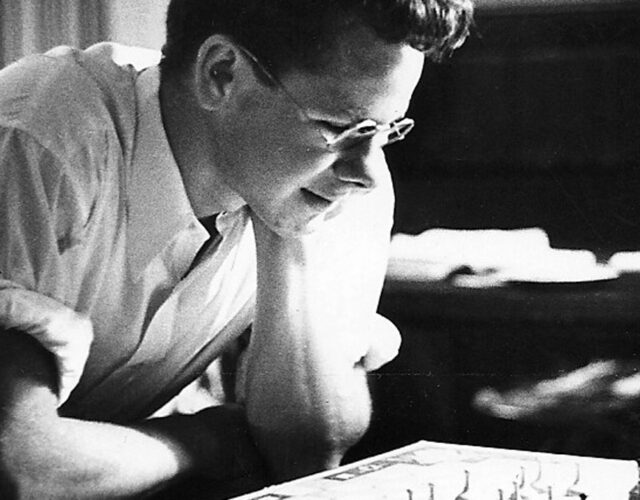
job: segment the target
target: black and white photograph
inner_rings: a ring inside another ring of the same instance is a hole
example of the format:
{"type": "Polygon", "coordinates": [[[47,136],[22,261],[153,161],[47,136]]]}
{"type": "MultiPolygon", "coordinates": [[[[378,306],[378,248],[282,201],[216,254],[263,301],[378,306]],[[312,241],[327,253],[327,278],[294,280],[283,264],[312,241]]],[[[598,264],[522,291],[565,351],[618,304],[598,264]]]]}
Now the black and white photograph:
{"type": "Polygon", "coordinates": [[[640,500],[640,0],[0,0],[0,500],[640,500]]]}

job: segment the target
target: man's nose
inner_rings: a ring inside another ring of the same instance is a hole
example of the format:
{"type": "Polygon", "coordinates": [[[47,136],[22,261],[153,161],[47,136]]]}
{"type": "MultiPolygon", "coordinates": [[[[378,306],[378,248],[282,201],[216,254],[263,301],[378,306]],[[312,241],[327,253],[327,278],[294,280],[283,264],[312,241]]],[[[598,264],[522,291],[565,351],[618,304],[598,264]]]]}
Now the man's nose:
{"type": "Polygon", "coordinates": [[[370,141],[369,141],[348,150],[336,160],[333,166],[334,172],[338,179],[343,182],[351,185],[356,190],[372,190],[378,185],[383,175],[386,174],[388,167],[384,152],[381,148],[370,141]]]}

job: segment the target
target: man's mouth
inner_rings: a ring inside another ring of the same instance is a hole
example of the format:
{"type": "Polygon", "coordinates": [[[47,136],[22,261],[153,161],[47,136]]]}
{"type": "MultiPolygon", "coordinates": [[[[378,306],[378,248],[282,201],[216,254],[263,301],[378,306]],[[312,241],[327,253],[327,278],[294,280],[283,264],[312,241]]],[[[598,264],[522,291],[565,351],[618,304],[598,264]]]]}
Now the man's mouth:
{"type": "Polygon", "coordinates": [[[331,206],[335,202],[333,201],[313,192],[303,188],[302,190],[301,190],[306,201],[313,207],[321,209],[325,209],[331,206]]]}

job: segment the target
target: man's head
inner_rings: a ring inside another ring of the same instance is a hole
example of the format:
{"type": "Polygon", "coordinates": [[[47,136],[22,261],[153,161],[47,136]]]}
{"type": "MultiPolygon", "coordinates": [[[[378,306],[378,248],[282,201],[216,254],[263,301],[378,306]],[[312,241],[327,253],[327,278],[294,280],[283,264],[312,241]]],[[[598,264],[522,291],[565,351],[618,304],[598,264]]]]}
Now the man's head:
{"type": "Polygon", "coordinates": [[[188,147],[182,159],[176,155],[197,214],[215,209],[206,207],[207,198],[224,198],[227,209],[245,203],[273,230],[283,235],[305,233],[322,221],[340,212],[352,195],[362,194],[390,181],[382,147],[404,130],[390,125],[403,119],[422,70],[424,55],[437,59],[461,44],[466,35],[472,8],[465,0],[172,0],[168,14],[168,32],[162,69],[163,81],[181,81],[179,88],[194,97],[182,107],[173,107],[179,122],[174,131],[188,147]],[[340,139],[355,127],[365,140],[340,139]],[[200,175],[188,177],[193,164],[198,162],[200,175]],[[194,160],[192,150],[197,149],[199,157],[194,160]]]}
{"type": "Polygon", "coordinates": [[[356,21],[368,26],[383,40],[394,43],[405,43],[422,52],[430,59],[439,60],[461,45],[468,33],[473,10],[471,0],[171,0],[167,15],[167,40],[163,50],[162,70],[168,73],[183,70],[192,63],[202,42],[213,33],[224,34],[232,38],[252,52],[276,75],[292,67],[314,72],[321,71],[335,41],[335,35],[356,21]]]}

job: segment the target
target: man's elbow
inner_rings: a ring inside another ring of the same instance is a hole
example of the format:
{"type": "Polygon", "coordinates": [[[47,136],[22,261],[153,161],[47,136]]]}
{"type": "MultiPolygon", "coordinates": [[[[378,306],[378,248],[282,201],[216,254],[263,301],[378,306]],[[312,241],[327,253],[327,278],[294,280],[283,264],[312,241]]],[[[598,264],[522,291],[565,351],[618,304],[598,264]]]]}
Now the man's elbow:
{"type": "Polygon", "coordinates": [[[371,421],[372,412],[371,401],[367,391],[360,402],[354,401],[349,412],[328,426],[325,440],[327,453],[328,467],[324,468],[332,468],[338,465],[347,451],[353,446],[360,441],[368,429],[371,421]]]}
{"type": "Polygon", "coordinates": [[[270,481],[276,483],[292,480],[297,478],[337,467],[340,463],[348,448],[337,447],[328,443],[322,443],[317,440],[300,438],[295,440],[289,439],[282,439],[277,447],[264,452],[270,481]]]}
{"type": "Polygon", "coordinates": [[[280,482],[329,469],[339,466],[346,452],[362,438],[369,427],[371,415],[370,402],[360,405],[355,404],[349,412],[329,418],[311,419],[306,422],[289,422],[288,426],[280,431],[257,431],[253,433],[262,436],[260,448],[268,463],[272,480],[280,482]]]}

